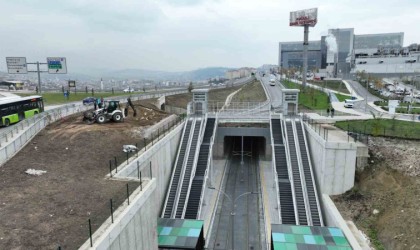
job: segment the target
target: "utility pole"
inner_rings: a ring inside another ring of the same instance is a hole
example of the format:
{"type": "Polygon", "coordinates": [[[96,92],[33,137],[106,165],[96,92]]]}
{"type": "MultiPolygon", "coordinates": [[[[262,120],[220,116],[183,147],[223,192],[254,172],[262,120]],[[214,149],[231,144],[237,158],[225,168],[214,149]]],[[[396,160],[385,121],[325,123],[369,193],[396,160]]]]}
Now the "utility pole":
{"type": "Polygon", "coordinates": [[[49,72],[47,71],[41,71],[40,69],[40,65],[46,65],[49,63],[41,63],[38,61],[34,63],[26,63],[29,64],[36,65],[37,67],[38,68],[34,71],[27,71],[33,73],[37,73],[38,79],[38,92],[39,90],[38,94],[41,94],[42,93],[41,88],[41,78],[40,73],[45,72],[49,72]]]}
{"type": "Polygon", "coordinates": [[[309,25],[305,24],[307,25],[304,25],[304,33],[303,52],[303,68],[302,85],[304,89],[306,87],[307,79],[308,58],[308,43],[309,45],[308,39],[309,29],[309,25]]]}

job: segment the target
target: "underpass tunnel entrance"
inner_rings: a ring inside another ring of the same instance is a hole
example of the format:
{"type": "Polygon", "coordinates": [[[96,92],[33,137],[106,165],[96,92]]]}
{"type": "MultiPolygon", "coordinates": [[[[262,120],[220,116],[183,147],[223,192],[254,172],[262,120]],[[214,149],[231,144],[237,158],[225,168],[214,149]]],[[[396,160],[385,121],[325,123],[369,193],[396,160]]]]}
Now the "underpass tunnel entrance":
{"type": "Polygon", "coordinates": [[[265,154],[266,150],[266,141],[265,137],[245,136],[224,136],[224,155],[226,156],[232,153],[235,155],[241,154],[242,150],[245,152],[243,153],[247,155],[251,154],[253,158],[265,154]]]}

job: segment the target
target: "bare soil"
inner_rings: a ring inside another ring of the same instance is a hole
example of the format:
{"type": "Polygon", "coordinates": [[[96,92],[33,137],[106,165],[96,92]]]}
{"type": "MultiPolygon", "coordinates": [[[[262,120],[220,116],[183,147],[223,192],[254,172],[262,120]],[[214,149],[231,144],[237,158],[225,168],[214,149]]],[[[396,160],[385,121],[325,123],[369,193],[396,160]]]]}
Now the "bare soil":
{"type": "Polygon", "coordinates": [[[371,238],[372,245],[381,250],[381,244],[384,249],[420,249],[420,141],[379,138],[372,137],[369,142],[370,155],[369,166],[357,174],[356,184],[353,189],[345,194],[334,197],[334,201],[345,219],[353,220],[360,229],[371,238]]]}
{"type": "MultiPolygon", "coordinates": [[[[60,246],[64,249],[76,249],[89,238],[88,219],[92,219],[92,227],[95,231],[110,215],[110,201],[112,197],[114,210],[123,202],[126,196],[126,186],[127,182],[110,180],[105,177],[109,170],[109,161],[113,156],[121,154],[123,144],[132,144],[136,141],[143,141],[140,136],[133,137],[133,131],[152,125],[168,115],[159,111],[143,101],[143,106],[135,105],[139,115],[135,118],[130,115],[124,122],[120,123],[95,124],[87,125],[83,123],[81,114],[69,117],[48,126],[42,131],[14,157],[0,168],[0,249],[56,249],[60,246]],[[29,175],[24,172],[29,168],[48,171],[40,176],[29,175]]],[[[129,187],[131,191],[139,184],[129,182],[129,187]]]]}

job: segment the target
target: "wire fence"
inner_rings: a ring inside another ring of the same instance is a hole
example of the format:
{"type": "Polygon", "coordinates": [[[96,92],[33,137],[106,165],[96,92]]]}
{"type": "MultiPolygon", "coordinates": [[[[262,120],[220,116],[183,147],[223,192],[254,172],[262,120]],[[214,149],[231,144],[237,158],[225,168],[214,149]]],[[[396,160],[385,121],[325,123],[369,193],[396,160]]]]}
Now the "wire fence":
{"type": "MultiPolygon", "coordinates": [[[[109,226],[115,223],[116,219],[120,213],[118,210],[121,206],[128,206],[132,202],[134,197],[131,197],[132,194],[137,191],[141,192],[147,185],[149,181],[153,176],[152,169],[150,168],[141,171],[137,179],[133,179],[129,181],[115,190],[114,190],[113,194],[109,199],[105,199],[101,202],[96,202],[94,208],[95,212],[89,214],[86,218],[85,224],[80,226],[86,231],[88,245],[86,247],[92,247],[101,235],[99,234],[94,235],[102,225],[107,225],[109,226]]],[[[56,249],[64,249],[60,244],[56,249]]],[[[86,241],[84,241],[84,245],[82,242],[82,246],[86,246],[86,241]]]]}
{"type": "MultiPolygon", "coordinates": [[[[326,141],[331,141],[332,137],[331,135],[330,137],[330,130],[332,129],[327,128],[331,125],[325,124],[321,121],[315,120],[304,114],[302,117],[303,121],[307,123],[312,130],[314,131],[321,137],[326,141]]],[[[348,125],[346,132],[347,132],[347,142],[359,142],[363,143],[367,145],[368,144],[369,134],[367,131],[368,127],[366,125],[364,128],[364,132],[359,129],[348,125]]],[[[387,130],[383,130],[385,136],[387,130]]]]}
{"type": "Polygon", "coordinates": [[[110,159],[108,163],[109,165],[109,169],[110,177],[118,173],[121,168],[130,164],[135,158],[139,157],[139,153],[142,149],[146,150],[155,144],[161,139],[165,137],[168,133],[174,129],[187,118],[184,116],[177,116],[175,120],[169,121],[168,123],[164,123],[153,132],[152,131],[148,138],[145,137],[136,141],[133,141],[132,145],[136,147],[136,149],[128,150],[125,152],[121,151],[121,153],[117,155],[110,159]]]}

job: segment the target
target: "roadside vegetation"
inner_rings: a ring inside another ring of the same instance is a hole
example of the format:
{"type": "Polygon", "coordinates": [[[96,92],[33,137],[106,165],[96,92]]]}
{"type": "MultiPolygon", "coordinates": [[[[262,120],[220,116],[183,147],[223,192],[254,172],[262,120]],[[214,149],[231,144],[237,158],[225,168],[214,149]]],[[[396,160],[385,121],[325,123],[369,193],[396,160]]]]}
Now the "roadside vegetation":
{"type": "Polygon", "coordinates": [[[342,81],[330,80],[325,80],[319,81],[311,80],[307,82],[320,87],[329,89],[340,92],[348,94],[350,94],[350,92],[342,81]]]}
{"type": "MultiPolygon", "coordinates": [[[[303,88],[302,85],[292,82],[288,80],[284,80],[282,83],[286,88],[293,89],[300,89],[301,91],[299,94],[299,105],[300,105],[312,110],[324,110],[330,107],[329,99],[328,95],[324,92],[309,87],[303,88]]],[[[336,94],[337,98],[341,101],[344,101],[345,99],[349,99],[349,96],[342,95],[340,94],[336,94]]]]}
{"type": "MultiPolygon", "coordinates": [[[[114,92],[114,94],[111,92],[94,92],[93,96],[91,92],[85,93],[87,92],[76,92],[78,93],[71,92],[69,96],[69,98],[64,97],[64,94],[61,92],[57,93],[57,92],[52,93],[50,92],[46,92],[41,94],[44,100],[44,104],[47,105],[52,105],[63,104],[72,102],[81,101],[85,98],[88,97],[105,98],[115,96],[115,97],[120,96],[128,96],[131,94],[135,95],[142,94],[144,94],[141,92],[126,93],[122,92],[114,92]]],[[[17,93],[17,95],[22,96],[38,95],[35,93],[17,93]]],[[[149,92],[144,93],[148,94],[149,92]]]]}
{"type": "Polygon", "coordinates": [[[364,134],[375,136],[384,136],[397,138],[410,139],[420,139],[420,123],[409,121],[405,121],[394,119],[383,119],[379,117],[374,117],[376,118],[368,120],[348,121],[340,121],[335,123],[335,126],[344,130],[347,131],[364,134]]]}
{"type": "MultiPolygon", "coordinates": [[[[226,99],[228,95],[237,90],[241,88],[242,84],[241,86],[225,87],[226,88],[211,89],[208,94],[209,102],[225,102],[226,99]]],[[[186,93],[184,94],[180,94],[168,96],[166,96],[166,105],[167,105],[180,108],[187,108],[188,103],[192,101],[192,93],[186,93]]]]}
{"type": "Polygon", "coordinates": [[[251,83],[246,85],[236,94],[234,96],[232,99],[232,102],[263,102],[267,100],[267,98],[264,90],[260,82],[256,80],[251,83]]]}

